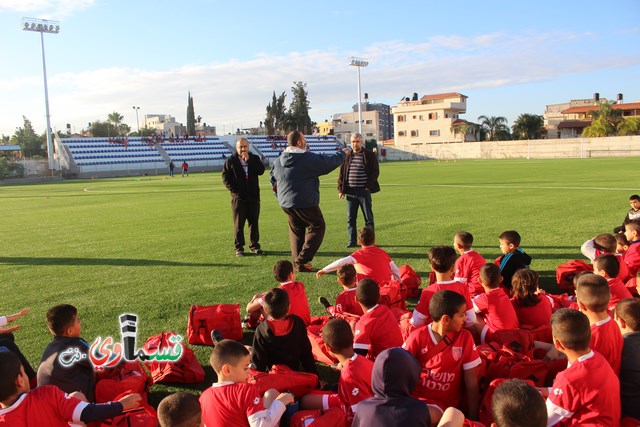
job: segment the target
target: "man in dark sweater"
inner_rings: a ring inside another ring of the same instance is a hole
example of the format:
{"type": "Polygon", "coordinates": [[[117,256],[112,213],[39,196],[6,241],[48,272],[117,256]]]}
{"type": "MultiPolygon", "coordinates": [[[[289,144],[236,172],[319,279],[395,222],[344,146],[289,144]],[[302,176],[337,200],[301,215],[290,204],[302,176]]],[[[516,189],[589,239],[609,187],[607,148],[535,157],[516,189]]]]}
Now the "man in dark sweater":
{"type": "Polygon", "coordinates": [[[358,208],[362,210],[366,227],[374,229],[374,221],[371,194],[379,191],[380,187],[378,182],[379,170],[377,155],[363,147],[363,138],[361,134],[355,132],[351,138],[351,149],[341,167],[338,179],[338,189],[340,200],[346,196],[347,206],[347,222],[348,240],[347,247],[357,247],[357,220],[358,208]]]}
{"type": "Polygon", "coordinates": [[[223,184],[231,193],[231,201],[234,223],[234,247],[236,256],[243,256],[245,243],[244,232],[244,225],[247,221],[250,235],[250,243],[249,248],[251,252],[259,255],[263,254],[259,241],[259,225],[260,203],[259,176],[263,174],[266,168],[258,156],[249,152],[249,141],[244,138],[239,138],[236,142],[236,152],[226,160],[222,173],[223,184]]]}

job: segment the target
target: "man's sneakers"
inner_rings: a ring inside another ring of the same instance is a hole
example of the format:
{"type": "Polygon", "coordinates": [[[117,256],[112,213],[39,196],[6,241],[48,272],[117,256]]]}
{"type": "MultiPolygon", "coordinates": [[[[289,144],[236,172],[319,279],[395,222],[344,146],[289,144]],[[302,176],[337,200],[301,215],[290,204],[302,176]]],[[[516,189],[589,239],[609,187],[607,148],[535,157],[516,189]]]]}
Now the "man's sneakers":
{"type": "Polygon", "coordinates": [[[218,329],[213,329],[211,332],[211,338],[214,346],[224,339],[224,338],[221,333],[218,329]]]}
{"type": "Polygon", "coordinates": [[[360,246],[356,243],[349,243],[344,247],[347,248],[356,248],[360,246]]]}
{"type": "Polygon", "coordinates": [[[322,296],[320,296],[318,300],[321,305],[326,309],[328,309],[331,305],[329,301],[328,301],[326,297],[322,296]]]}
{"type": "Polygon", "coordinates": [[[313,267],[312,264],[308,263],[306,264],[297,264],[296,266],[296,270],[299,272],[305,272],[314,273],[320,270],[317,270],[319,269],[313,267]]]}
{"type": "Polygon", "coordinates": [[[238,257],[243,257],[244,255],[244,251],[242,250],[236,250],[235,252],[235,256],[238,257]]]}
{"type": "Polygon", "coordinates": [[[253,254],[260,255],[264,255],[265,253],[262,249],[258,248],[253,248],[255,249],[251,249],[251,251],[253,254]]]}

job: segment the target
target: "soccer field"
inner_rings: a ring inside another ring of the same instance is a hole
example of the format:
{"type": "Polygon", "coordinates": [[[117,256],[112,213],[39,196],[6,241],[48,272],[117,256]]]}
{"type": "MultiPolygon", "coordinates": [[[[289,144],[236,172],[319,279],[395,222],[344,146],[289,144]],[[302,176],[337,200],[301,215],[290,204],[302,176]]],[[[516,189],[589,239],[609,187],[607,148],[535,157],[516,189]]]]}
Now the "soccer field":
{"type": "MultiPolygon", "coordinates": [[[[16,333],[16,341],[35,368],[50,337],[45,325],[45,311],[54,304],[69,303],[79,308],[84,338],[90,342],[98,336],[119,336],[118,314],[129,312],[139,314],[138,342],[165,329],[184,334],[190,304],[240,303],[243,310],[250,297],[275,285],[270,269],[278,259],[290,259],[287,220],[271,191],[267,172],[262,180],[261,244],[267,256],[234,257],[230,198],[218,173],[194,173],[187,178],[155,176],[66,181],[62,183],[0,186],[0,225],[1,233],[0,262],[2,301],[0,315],[10,314],[29,306],[32,312],[18,322],[24,328],[16,333]]],[[[620,225],[628,207],[628,197],[640,189],[635,159],[492,160],[443,162],[434,161],[381,163],[381,192],[373,196],[377,241],[399,265],[410,264],[424,279],[430,271],[426,257],[429,246],[452,243],[454,233],[462,229],[475,235],[474,248],[492,262],[499,254],[497,235],[511,228],[522,234],[522,248],[534,258],[531,267],[540,272],[543,287],[554,290],[556,265],[581,256],[579,247],[585,240],[620,225]]],[[[313,263],[317,268],[348,254],[345,203],[337,198],[336,172],[321,178],[321,205],[327,224],[327,236],[313,263]]],[[[322,315],[317,299],[322,294],[333,300],[339,289],[333,274],[317,280],[313,274],[300,274],[297,278],[305,284],[313,314],[322,315]]],[[[194,347],[200,362],[207,368],[210,347],[194,347]]],[[[154,388],[157,399],[166,388],[154,388]]],[[[207,385],[212,375],[208,367],[207,385]]]]}

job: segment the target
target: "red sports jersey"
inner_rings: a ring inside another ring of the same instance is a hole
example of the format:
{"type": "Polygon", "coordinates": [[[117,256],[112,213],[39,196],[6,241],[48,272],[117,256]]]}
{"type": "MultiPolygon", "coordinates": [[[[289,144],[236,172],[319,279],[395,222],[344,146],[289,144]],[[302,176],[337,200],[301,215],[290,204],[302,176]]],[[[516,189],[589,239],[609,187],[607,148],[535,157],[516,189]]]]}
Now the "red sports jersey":
{"type": "Polygon", "coordinates": [[[335,313],[346,313],[361,316],[363,312],[362,308],[356,299],[356,288],[355,287],[344,290],[338,296],[336,300],[335,309],[335,313]]]}
{"type": "Polygon", "coordinates": [[[624,299],[631,298],[633,297],[623,282],[617,278],[608,279],[610,289],[611,297],[608,307],[610,310],[616,306],[618,302],[624,299]]]}
{"type": "Polygon", "coordinates": [[[608,361],[617,376],[620,371],[623,343],[623,339],[619,328],[615,321],[610,317],[591,325],[591,333],[590,348],[601,354],[608,361]]]}
{"type": "Polygon", "coordinates": [[[338,384],[338,393],[324,396],[323,401],[323,409],[340,406],[346,407],[347,417],[350,421],[353,419],[354,414],[357,410],[357,406],[360,402],[373,396],[371,385],[372,372],[374,363],[370,360],[355,353],[354,356],[342,367],[338,384]]]}
{"type": "Polygon", "coordinates": [[[640,240],[636,240],[638,241],[631,242],[629,247],[624,256],[624,261],[628,269],[628,277],[635,277],[639,269],[640,271],[640,240]]]}
{"type": "MultiPolygon", "coordinates": [[[[310,309],[304,284],[296,281],[281,283],[280,288],[284,289],[289,294],[290,304],[289,314],[295,314],[303,320],[307,327],[311,321],[310,309]]],[[[262,298],[258,301],[264,308],[264,296],[267,294],[263,294],[262,298]]]]}
{"type": "Polygon", "coordinates": [[[515,310],[512,305],[508,296],[502,288],[496,288],[486,293],[478,295],[472,299],[476,312],[480,312],[484,317],[485,322],[489,329],[489,332],[492,333],[498,330],[515,329],[519,329],[518,319],[515,310]]]}
{"type": "MultiPolygon", "coordinates": [[[[208,427],[243,426],[251,426],[258,419],[265,415],[268,411],[264,408],[262,399],[255,385],[244,383],[236,383],[225,381],[214,384],[203,392],[200,398],[200,405],[202,409],[202,422],[208,427]]],[[[285,405],[278,401],[274,401],[277,410],[273,417],[276,426],[285,409],[285,405]]]]}
{"type": "Polygon", "coordinates": [[[425,398],[429,401],[433,401],[442,407],[458,406],[462,393],[462,386],[464,379],[464,371],[475,368],[481,364],[481,359],[475,348],[472,334],[463,328],[457,335],[452,343],[439,353],[428,360],[425,357],[429,350],[438,344],[432,328],[432,323],[427,326],[412,332],[402,347],[415,356],[421,366],[422,371],[420,380],[413,394],[414,396],[425,398]]]}
{"type": "Polygon", "coordinates": [[[549,296],[540,294],[538,297],[538,303],[534,306],[522,307],[515,298],[511,300],[513,306],[520,325],[524,326],[525,325],[535,328],[541,326],[550,324],[550,318],[552,314],[553,303],[549,296]]]}
{"type": "Polygon", "coordinates": [[[401,346],[403,342],[400,328],[397,320],[389,308],[383,305],[376,305],[363,314],[356,324],[354,336],[354,349],[359,349],[368,350],[367,357],[372,360],[382,351],[388,348],[401,346]]]}
{"type": "Polygon", "coordinates": [[[625,285],[629,292],[634,296],[638,296],[637,285],[637,281],[635,276],[627,281],[625,285]]]}
{"type": "Polygon", "coordinates": [[[449,290],[454,291],[464,296],[466,301],[466,305],[467,319],[464,326],[469,326],[475,323],[476,320],[475,313],[468,291],[466,284],[453,280],[448,281],[437,282],[429,286],[422,291],[419,301],[415,308],[412,321],[415,327],[427,324],[433,321],[429,313],[429,304],[431,299],[435,293],[441,290],[449,290]]]}
{"type": "Polygon", "coordinates": [[[468,290],[471,297],[484,293],[484,290],[479,281],[479,273],[480,269],[486,262],[485,258],[474,250],[465,251],[456,261],[455,266],[455,275],[454,280],[467,284],[468,290]]]}
{"type": "Polygon", "coordinates": [[[594,426],[618,426],[621,414],[620,389],[619,381],[604,357],[596,352],[591,351],[574,362],[568,368],[557,375],[547,400],[548,426],[581,426],[585,425],[594,426]]]}
{"type": "Polygon", "coordinates": [[[19,427],[43,426],[52,427],[67,427],[72,423],[81,424],[80,417],[83,410],[88,404],[77,399],[69,396],[55,386],[50,385],[46,385],[37,388],[27,393],[22,394],[15,403],[6,408],[0,409],[0,426],[19,427]]]}
{"type": "Polygon", "coordinates": [[[358,281],[364,278],[370,278],[374,280],[379,284],[391,280],[391,269],[390,265],[391,259],[387,253],[382,249],[376,246],[366,246],[356,251],[351,255],[357,262],[354,266],[356,270],[358,281]]]}

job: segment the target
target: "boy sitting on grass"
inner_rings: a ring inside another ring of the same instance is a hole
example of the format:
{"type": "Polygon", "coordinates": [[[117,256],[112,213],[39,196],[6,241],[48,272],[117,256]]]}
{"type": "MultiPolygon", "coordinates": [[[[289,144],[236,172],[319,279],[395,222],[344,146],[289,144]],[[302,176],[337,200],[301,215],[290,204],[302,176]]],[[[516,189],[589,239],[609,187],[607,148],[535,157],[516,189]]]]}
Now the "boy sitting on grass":
{"type": "Polygon", "coordinates": [[[470,232],[459,231],[454,238],[454,248],[460,255],[455,264],[455,269],[454,280],[467,284],[470,298],[485,292],[479,281],[480,268],[487,263],[484,257],[472,249],[473,240],[473,236],[470,232]]]}
{"type": "Polygon", "coordinates": [[[478,295],[472,300],[476,313],[482,316],[474,326],[480,338],[480,342],[483,343],[490,341],[491,334],[499,330],[519,329],[518,319],[514,308],[508,296],[500,286],[502,279],[498,265],[486,263],[480,270],[479,280],[484,289],[484,293],[478,295]]]}
{"type": "Polygon", "coordinates": [[[81,325],[76,307],[66,304],[53,307],[47,311],[46,317],[48,329],[55,336],[45,349],[37,373],[38,386],[47,385],[55,385],[66,393],[81,392],[89,402],[94,402],[94,391],[96,382],[93,367],[88,356],[90,346],[81,336],[81,325]],[[69,366],[64,366],[60,363],[59,355],[70,349],[76,349],[83,357],[69,366]]]}
{"type": "Polygon", "coordinates": [[[621,280],[617,278],[620,269],[620,265],[615,255],[605,254],[595,258],[593,262],[594,274],[599,275],[605,278],[609,286],[611,297],[608,307],[610,310],[614,308],[619,301],[632,297],[632,295],[621,280]]]}
{"type": "Polygon", "coordinates": [[[363,313],[362,308],[357,301],[356,296],[357,275],[355,267],[351,264],[347,264],[340,267],[337,272],[337,282],[343,287],[343,291],[336,297],[336,303],[333,307],[324,296],[319,297],[319,301],[331,316],[343,316],[360,317],[363,313]]]}
{"type": "Polygon", "coordinates": [[[202,427],[202,413],[199,401],[197,396],[193,394],[184,392],[178,392],[169,395],[162,399],[158,406],[158,418],[160,427],[202,427]]]}
{"type": "Polygon", "coordinates": [[[347,264],[354,264],[358,275],[358,280],[365,278],[371,278],[379,284],[387,282],[393,279],[400,281],[400,273],[399,269],[387,253],[387,252],[375,245],[375,233],[373,229],[368,227],[363,227],[358,232],[358,243],[362,248],[356,251],[349,256],[337,260],[324,267],[315,274],[318,279],[329,272],[335,271],[340,267],[347,264]]]}
{"type": "Polygon", "coordinates": [[[96,404],[88,403],[82,400],[83,396],[79,393],[66,394],[57,387],[49,385],[42,386],[30,391],[29,380],[17,355],[9,351],[0,351],[0,426],[14,427],[19,426],[43,426],[52,427],[74,425],[101,421],[120,415],[123,411],[137,407],[141,399],[140,394],[128,394],[117,401],[103,404],[96,404]]]}
{"type": "Polygon", "coordinates": [[[496,260],[496,264],[499,265],[501,274],[503,278],[503,285],[507,290],[510,295],[512,286],[511,280],[516,271],[522,268],[529,268],[531,261],[531,257],[520,248],[521,238],[520,234],[514,230],[509,230],[500,234],[499,238],[500,248],[503,255],[496,260]]]}
{"type": "Polygon", "coordinates": [[[305,324],[299,317],[293,314],[289,314],[290,302],[288,293],[281,288],[274,288],[264,296],[265,309],[267,317],[256,329],[253,340],[252,362],[257,371],[268,372],[274,364],[283,364],[295,371],[302,371],[317,374],[317,370],[305,324]]]}
{"type": "Polygon", "coordinates": [[[202,421],[207,427],[242,426],[250,426],[273,427],[277,426],[288,405],[294,402],[294,396],[290,393],[279,393],[273,389],[269,390],[261,397],[255,385],[246,383],[249,377],[250,355],[246,347],[239,342],[225,339],[218,343],[213,349],[210,359],[210,363],[217,375],[218,381],[203,392],[200,398],[200,403],[202,411],[202,421]]]}

